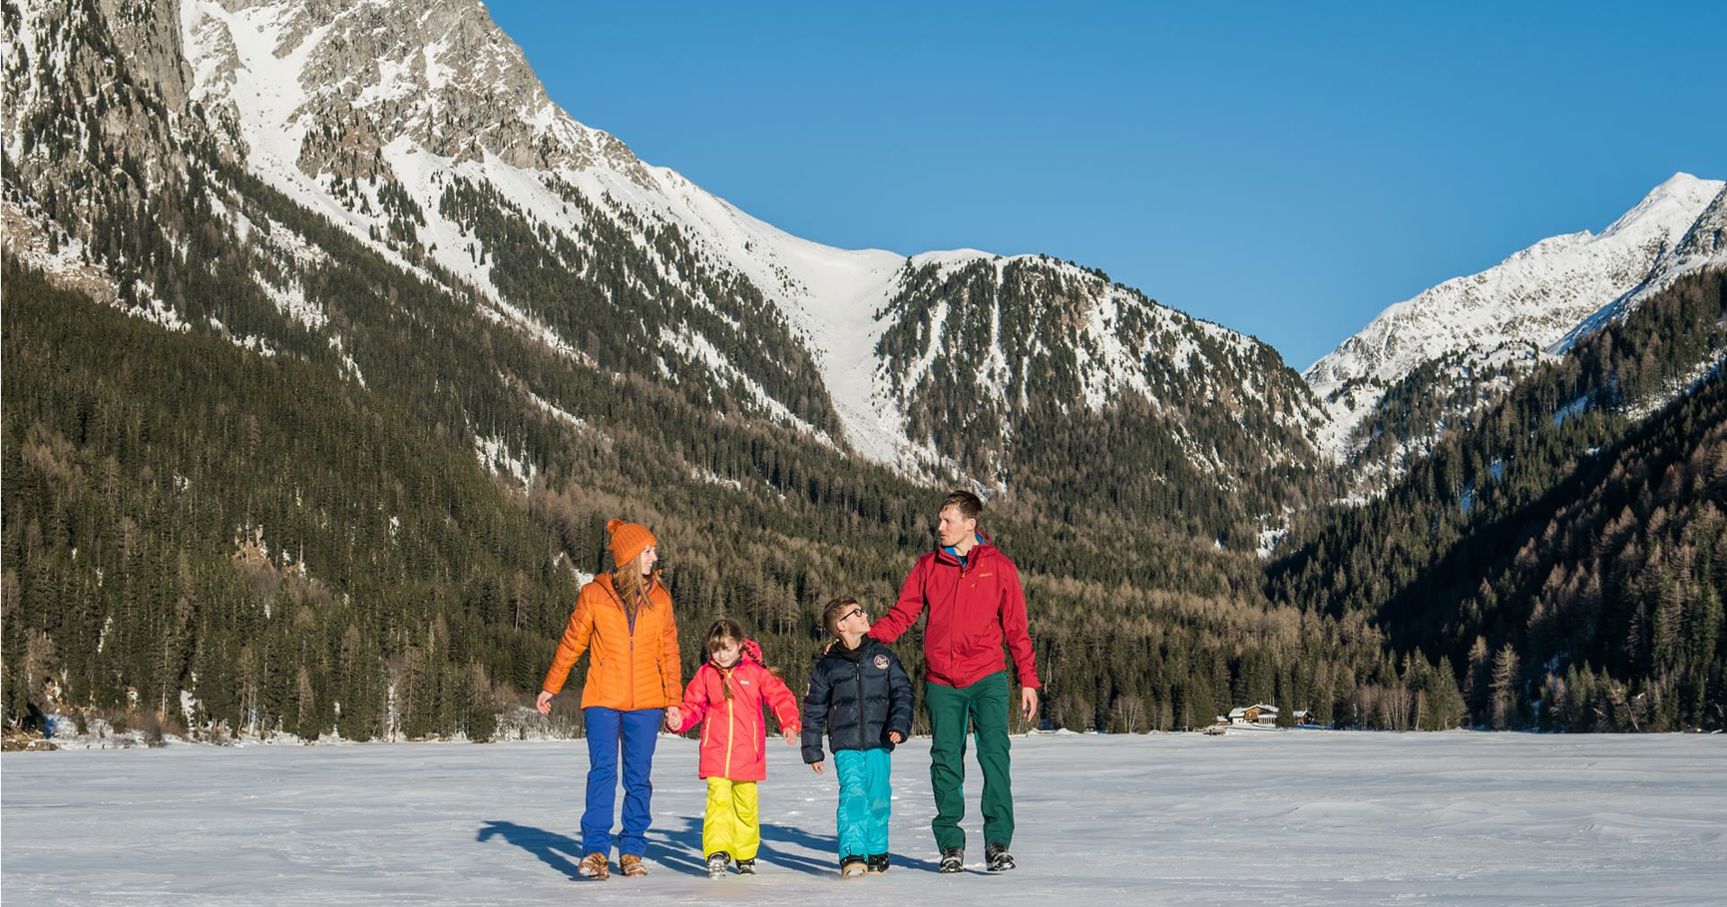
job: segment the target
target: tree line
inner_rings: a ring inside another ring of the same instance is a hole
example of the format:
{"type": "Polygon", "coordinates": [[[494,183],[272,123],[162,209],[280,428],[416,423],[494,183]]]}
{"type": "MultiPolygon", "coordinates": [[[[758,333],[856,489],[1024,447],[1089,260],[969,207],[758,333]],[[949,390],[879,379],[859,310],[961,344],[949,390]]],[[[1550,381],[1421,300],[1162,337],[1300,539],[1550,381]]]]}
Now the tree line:
{"type": "Polygon", "coordinates": [[[1333,615],[1364,613],[1386,632],[1393,649],[1420,649],[1451,659],[1461,674],[1471,722],[1487,726],[1580,730],[1668,730],[1727,726],[1722,672],[1727,651],[1722,595],[1727,583],[1727,390],[1719,365],[1727,345],[1726,276],[1718,271],[1688,277],[1518,384],[1504,401],[1447,435],[1383,499],[1359,508],[1340,509],[1306,529],[1267,575],[1270,598],[1333,615]]]}

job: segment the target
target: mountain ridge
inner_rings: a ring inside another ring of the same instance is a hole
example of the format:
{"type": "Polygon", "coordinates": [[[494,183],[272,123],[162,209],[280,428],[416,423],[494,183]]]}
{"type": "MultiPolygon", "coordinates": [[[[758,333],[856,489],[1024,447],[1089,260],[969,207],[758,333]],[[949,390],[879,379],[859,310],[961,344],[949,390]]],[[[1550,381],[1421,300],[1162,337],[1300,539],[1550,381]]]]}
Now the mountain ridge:
{"type": "MultiPolygon", "coordinates": [[[[186,0],[177,7],[177,33],[159,42],[161,55],[184,49],[173,98],[187,111],[183,124],[204,115],[217,148],[296,201],[322,214],[409,272],[438,281],[443,271],[477,293],[479,306],[577,360],[590,351],[549,311],[561,301],[502,291],[493,241],[445,215],[449,187],[460,181],[494,187],[522,225],[511,234],[539,233],[548,244],[567,243],[570,255],[553,257],[573,269],[595,220],[611,220],[652,270],[721,323],[739,322],[733,303],[698,289],[705,282],[726,291],[742,278],[778,310],[777,320],[819,370],[827,403],[786,400],[784,381],[727,357],[727,342],[685,322],[656,340],[683,364],[662,369],[703,368],[719,383],[735,386],[756,412],[928,483],[965,478],[929,433],[907,435],[909,401],[897,392],[877,346],[896,325],[883,319],[906,271],[928,263],[1002,258],[970,249],[903,256],[886,251],[838,249],[792,236],[700,189],[674,170],[641,162],[616,137],[578,122],[549,99],[521,53],[478,2],[343,5],[276,0],[186,0]],[[659,249],[668,230],[675,248],[659,249]]],[[[1036,257],[1083,290],[1093,306],[1155,307],[1155,320],[1182,334],[1218,332],[1112,282],[1094,282],[1085,269],[1036,257]]],[[[1144,392],[1144,366],[1130,356],[1065,363],[1081,369],[1087,407],[1113,406],[1120,390],[1144,392]]],[[[285,314],[321,329],[324,322],[292,282],[259,279],[285,314]]],[[[1209,363],[1170,347],[1201,384],[1289,384],[1285,376],[1211,373],[1209,363]]],[[[1015,404],[980,385],[971,402],[1011,423],[1015,404]]],[[[1100,350],[1113,344],[1101,319],[1083,319],[1081,333],[1100,350]]],[[[1286,461],[1307,457],[1281,437],[1267,439],[1286,461]]],[[[1006,490],[1002,474],[989,470],[973,478],[982,488],[1006,490]]],[[[1311,421],[1317,410],[1300,400],[1297,421],[1311,421]]],[[[26,4],[26,20],[47,15],[42,5],[26,4]]],[[[1230,331],[1227,346],[1260,343],[1230,331]]],[[[251,225],[232,219],[228,228],[245,238],[251,225]]],[[[1261,350],[1240,362],[1279,362],[1261,350]]],[[[658,280],[639,273],[627,279],[640,288],[658,280]]],[[[1305,393],[1291,384],[1279,392],[1292,400],[1305,393]]]]}
{"type": "MultiPolygon", "coordinates": [[[[1672,254],[1722,197],[1727,183],[1677,172],[1597,235],[1587,230],[1542,239],[1481,272],[1448,280],[1386,309],[1302,373],[1326,408],[1330,422],[1319,443],[1335,462],[1345,463],[1373,439],[1364,431],[1378,415],[1386,390],[1425,364],[1461,354],[1461,360],[1442,370],[1442,382],[1473,369],[1525,371],[1600,327],[1602,315],[1620,301],[1663,288],[1681,274],[1711,264],[1727,264],[1727,257],[1693,256],[1676,263],[1672,254]]],[[[1452,418],[1463,417],[1493,400],[1470,401],[1452,418]]],[[[1430,434],[1403,440],[1423,450],[1430,434]]]]}

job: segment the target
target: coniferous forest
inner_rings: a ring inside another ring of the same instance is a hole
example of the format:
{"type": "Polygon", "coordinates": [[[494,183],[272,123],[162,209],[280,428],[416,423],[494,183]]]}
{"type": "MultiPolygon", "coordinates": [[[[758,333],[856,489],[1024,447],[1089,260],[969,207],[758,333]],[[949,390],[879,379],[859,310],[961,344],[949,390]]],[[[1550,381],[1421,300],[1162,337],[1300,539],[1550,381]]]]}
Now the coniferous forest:
{"type": "MultiPolygon", "coordinates": [[[[766,433],[736,452],[757,462],[750,485],[657,480],[592,447],[582,482],[542,476],[530,487],[513,486],[382,395],[294,357],[262,355],[199,333],[170,332],[61,289],[11,263],[6,270],[5,653],[8,718],[56,708],[128,725],[212,736],[279,731],[360,739],[496,734],[496,717],[532,697],[582,571],[603,569],[604,520],[617,512],[648,521],[662,537],[690,671],[701,628],[721,613],[741,618],[796,685],[817,641],[813,617],[828,596],[854,593],[883,608],[927,536],[936,491],[809,457],[766,433]],[[613,491],[641,479],[652,483],[652,495],[613,491]]],[[[1726,391],[1716,376],[1642,420],[1619,409],[1673,379],[1647,345],[1719,344],[1722,280],[1688,281],[1520,387],[1377,504],[1336,510],[1266,570],[1257,558],[1129,519],[1080,527],[1001,501],[986,523],[1023,568],[1048,698],[1041,718],[1058,726],[1120,730],[1199,728],[1235,704],[1271,701],[1339,726],[1443,729],[1460,723],[1573,730],[1713,727],[1721,721],[1726,391]],[[1555,419],[1563,404],[1612,389],[1621,395],[1555,419]]],[[[638,457],[703,448],[662,421],[663,445],[645,444],[638,457]]],[[[563,727],[580,725],[573,703],[559,700],[563,727]]],[[[900,647],[916,670],[916,644],[900,647]]]]}
{"type": "MultiPolygon", "coordinates": [[[[267,356],[197,332],[171,332],[66,291],[9,262],[5,275],[5,705],[12,721],[49,709],[160,731],[210,736],[283,731],[359,738],[491,737],[497,718],[532,699],[576,589],[576,572],[603,569],[604,520],[619,513],[648,522],[660,536],[690,671],[704,626],[722,613],[742,619],[796,686],[818,643],[814,617],[829,597],[848,593],[885,608],[913,559],[930,544],[931,510],[943,494],[745,426],[734,440],[669,399],[657,441],[598,439],[562,451],[568,469],[520,487],[488,473],[463,443],[339,372],[284,355],[267,356]],[[735,486],[690,477],[677,458],[705,450],[728,457],[735,486]]],[[[1263,597],[1259,558],[1130,519],[1072,526],[1002,500],[985,523],[1023,568],[1047,699],[1042,719],[1064,727],[1138,730],[1203,727],[1238,701],[1265,701],[1312,709],[1319,721],[1391,727],[1448,726],[1462,713],[1450,671],[1418,654],[1394,654],[1362,615],[1333,616],[1274,607],[1263,597]]],[[[571,696],[555,716],[566,728],[580,725],[571,696]]],[[[921,660],[914,636],[901,650],[914,672],[921,660]]]]}
{"type": "MultiPolygon", "coordinates": [[[[798,689],[820,643],[816,617],[831,596],[856,596],[879,615],[923,551],[949,483],[989,492],[983,527],[1021,568],[1045,696],[1038,723],[1112,732],[1203,728],[1235,706],[1268,703],[1337,727],[1435,730],[1465,726],[1569,731],[1727,729],[1727,379],[1727,275],[1695,272],[1522,377],[1504,371],[1424,400],[1420,372],[1393,388],[1357,459],[1335,469],[1312,446],[1313,392],[1266,344],[1166,311],[1100,273],[1038,257],[904,268],[881,311],[895,318],[875,350],[910,434],[948,459],[922,475],[877,464],[852,449],[813,352],[765,289],[682,228],[545,170],[526,206],[488,182],[440,172],[435,204],[414,196],[385,165],[370,122],[321,123],[302,150],[336,211],[314,211],[247,170],[239,127],[217,97],[191,101],[176,15],[169,5],[48,7],[30,36],[56,52],[9,57],[4,182],[8,242],[0,285],[0,691],[7,727],[41,729],[48,714],[160,735],[486,740],[520,733],[580,733],[580,665],[548,722],[528,712],[582,579],[607,567],[605,521],[618,516],[653,528],[676,607],[687,677],[712,619],[737,618],[798,689]],[[1510,388],[1412,452],[1409,444],[1489,384],[1510,388]],[[1352,498],[1352,468],[1397,477],[1376,497],[1352,498]],[[461,258],[435,255],[432,221],[458,236],[461,258]],[[1270,560],[1256,554],[1261,533],[1287,521],[1289,532],[1270,560]],[[1116,386],[1087,384],[1114,355],[1116,386]],[[1108,310],[1107,336],[1088,332],[1090,315],[1108,310]]],[[[449,112],[505,128],[489,96],[449,112]]],[[[922,656],[915,631],[895,647],[915,676],[922,656]]],[[[3,1],[10,37],[23,13],[3,1]]]]}
{"type": "Polygon", "coordinates": [[[1516,386],[1505,400],[1451,433],[1380,501],[1332,512],[1269,569],[1268,596],[1328,615],[1363,614],[1384,631],[1393,649],[1421,649],[1455,664],[1471,721],[1485,726],[1575,730],[1670,730],[1727,725],[1727,632],[1722,601],[1727,589],[1727,383],[1719,370],[1727,340],[1727,277],[1718,272],[1685,279],[1516,386]],[[1673,399],[1651,412],[1646,403],[1673,399]]]}

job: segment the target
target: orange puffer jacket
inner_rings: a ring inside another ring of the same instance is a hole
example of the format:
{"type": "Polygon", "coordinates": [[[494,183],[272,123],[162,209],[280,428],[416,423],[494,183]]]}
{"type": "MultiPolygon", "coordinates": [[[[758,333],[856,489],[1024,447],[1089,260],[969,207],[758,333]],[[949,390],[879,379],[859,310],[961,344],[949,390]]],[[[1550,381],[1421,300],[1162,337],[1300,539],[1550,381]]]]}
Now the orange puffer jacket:
{"type": "Polygon", "coordinates": [[[648,603],[638,609],[633,632],[610,574],[602,574],[582,587],[543,684],[544,691],[555,694],[561,690],[573,665],[585,650],[591,655],[580,706],[630,710],[665,708],[681,701],[681,669],[678,642],[670,595],[656,575],[648,586],[648,603]]]}

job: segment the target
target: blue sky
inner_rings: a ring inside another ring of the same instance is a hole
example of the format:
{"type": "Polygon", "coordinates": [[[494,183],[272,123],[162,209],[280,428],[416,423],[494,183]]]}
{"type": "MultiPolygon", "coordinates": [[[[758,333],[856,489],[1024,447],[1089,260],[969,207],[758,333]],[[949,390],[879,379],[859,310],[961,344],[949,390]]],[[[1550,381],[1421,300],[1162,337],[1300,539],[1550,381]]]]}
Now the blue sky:
{"type": "Polygon", "coordinates": [[[1006,254],[1040,251],[1098,268],[1170,306],[1267,340],[1301,370],[1389,305],[1451,277],[1480,270],[1545,236],[1605,226],[1676,171],[1727,179],[1727,68],[1721,63],[1727,4],[1347,4],[695,3],[547,4],[498,0],[487,3],[499,25],[520,44],[554,100],[578,120],[619,136],[644,160],[673,168],[745,210],[792,233],[832,245],[915,252],[968,246],[1006,254]]]}

